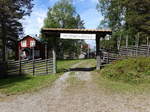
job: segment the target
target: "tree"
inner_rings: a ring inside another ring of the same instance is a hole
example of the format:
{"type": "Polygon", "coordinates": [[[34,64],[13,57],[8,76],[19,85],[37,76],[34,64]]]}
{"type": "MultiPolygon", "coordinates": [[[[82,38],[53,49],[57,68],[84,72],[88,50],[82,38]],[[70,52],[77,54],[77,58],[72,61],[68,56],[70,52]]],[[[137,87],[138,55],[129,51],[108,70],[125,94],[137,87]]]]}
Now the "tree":
{"type": "Polygon", "coordinates": [[[11,48],[16,50],[16,43],[19,36],[19,35],[23,33],[23,29],[22,25],[20,21],[23,17],[30,14],[31,12],[31,10],[33,6],[33,4],[31,2],[34,0],[0,0],[0,38],[2,41],[2,51],[3,55],[2,57],[4,62],[7,61],[6,54],[6,48],[7,46],[11,47],[11,48]]]}
{"type": "MultiPolygon", "coordinates": [[[[142,40],[145,40],[150,34],[150,1],[148,0],[99,0],[99,2],[97,5],[97,9],[103,14],[105,22],[105,25],[107,22],[108,27],[112,29],[113,31],[113,38],[120,38],[119,34],[120,35],[122,33],[124,34],[122,40],[122,44],[124,44],[127,42],[128,39],[129,43],[135,44],[136,42],[136,35],[141,34],[140,37],[141,43],[145,41],[142,40]],[[125,40],[126,42],[124,42],[125,40]]],[[[115,39],[118,40],[120,39],[115,39]]]]}
{"type": "MultiPolygon", "coordinates": [[[[76,28],[78,29],[79,28],[84,28],[84,24],[82,19],[81,21],[80,15],[76,13],[75,8],[73,5],[71,0],[62,0],[58,1],[52,8],[49,8],[49,10],[47,14],[47,16],[44,21],[44,27],[47,28],[74,28],[72,29],[76,28]]],[[[66,54],[78,53],[79,50],[77,49],[80,49],[80,41],[78,40],[64,40],[57,38],[56,42],[57,48],[59,54],[57,55],[61,58],[63,58],[63,55],[66,54]]],[[[49,43],[54,41],[51,39],[53,38],[49,39],[48,38],[49,43]]]]}
{"type": "Polygon", "coordinates": [[[123,3],[123,4],[126,8],[126,12],[125,17],[126,22],[130,27],[134,27],[136,30],[136,32],[144,32],[145,34],[149,34],[150,36],[150,1],[148,0],[138,0],[134,1],[126,0],[123,3]]]}

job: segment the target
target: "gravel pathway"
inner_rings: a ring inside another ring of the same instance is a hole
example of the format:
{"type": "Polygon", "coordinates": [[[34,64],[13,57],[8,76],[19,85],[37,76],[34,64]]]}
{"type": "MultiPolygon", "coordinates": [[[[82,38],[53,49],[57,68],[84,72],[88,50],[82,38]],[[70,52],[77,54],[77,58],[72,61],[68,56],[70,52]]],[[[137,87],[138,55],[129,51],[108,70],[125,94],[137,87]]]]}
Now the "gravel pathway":
{"type": "MultiPolygon", "coordinates": [[[[76,71],[73,75],[80,80],[85,82],[81,89],[77,84],[77,88],[71,87],[71,85],[65,82],[72,76],[71,72],[67,72],[62,75],[53,85],[52,87],[47,88],[43,89],[36,93],[20,95],[11,99],[5,100],[7,101],[0,102],[0,112],[150,112],[150,97],[142,95],[135,95],[137,96],[127,95],[113,94],[107,93],[102,90],[99,90],[99,89],[96,84],[92,79],[92,75],[91,72],[76,71]],[[65,90],[70,86],[70,90],[65,90]]],[[[77,67],[80,63],[72,67],[77,67]]],[[[90,65],[85,65],[88,66],[90,65]]]]}

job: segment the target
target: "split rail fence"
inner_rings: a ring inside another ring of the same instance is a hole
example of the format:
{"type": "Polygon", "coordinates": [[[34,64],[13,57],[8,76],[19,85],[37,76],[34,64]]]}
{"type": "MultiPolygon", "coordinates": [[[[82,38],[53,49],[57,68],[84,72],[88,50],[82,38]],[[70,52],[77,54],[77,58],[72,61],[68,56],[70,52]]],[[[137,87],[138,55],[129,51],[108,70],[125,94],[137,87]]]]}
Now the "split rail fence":
{"type": "Polygon", "coordinates": [[[36,59],[34,60],[28,60],[12,61],[8,61],[7,66],[7,72],[8,76],[10,74],[25,74],[40,75],[53,73],[53,59],[43,59],[45,60],[40,59],[36,59]]]}
{"type": "Polygon", "coordinates": [[[125,47],[121,47],[119,53],[121,56],[128,56],[132,57],[141,56],[150,56],[150,45],[142,45],[140,46],[133,46],[125,47]]]}
{"type": "Polygon", "coordinates": [[[102,66],[106,66],[105,65],[117,60],[126,59],[124,58],[130,57],[145,56],[145,57],[150,56],[150,46],[146,45],[142,45],[137,47],[136,46],[122,47],[121,48],[119,51],[119,53],[115,53],[105,52],[102,53],[102,58],[101,60],[102,66]]]}

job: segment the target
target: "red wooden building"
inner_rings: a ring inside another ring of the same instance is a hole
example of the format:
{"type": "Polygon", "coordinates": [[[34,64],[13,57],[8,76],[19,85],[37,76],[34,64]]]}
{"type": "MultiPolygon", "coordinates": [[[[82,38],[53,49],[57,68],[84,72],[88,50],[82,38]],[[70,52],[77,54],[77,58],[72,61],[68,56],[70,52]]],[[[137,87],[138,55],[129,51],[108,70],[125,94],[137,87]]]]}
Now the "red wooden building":
{"type": "Polygon", "coordinates": [[[45,44],[43,43],[39,40],[35,38],[28,35],[26,36],[18,42],[18,50],[17,55],[19,60],[19,53],[22,60],[23,59],[32,59],[33,57],[33,50],[34,52],[34,57],[35,59],[40,58],[44,59],[45,57],[45,44]]]}

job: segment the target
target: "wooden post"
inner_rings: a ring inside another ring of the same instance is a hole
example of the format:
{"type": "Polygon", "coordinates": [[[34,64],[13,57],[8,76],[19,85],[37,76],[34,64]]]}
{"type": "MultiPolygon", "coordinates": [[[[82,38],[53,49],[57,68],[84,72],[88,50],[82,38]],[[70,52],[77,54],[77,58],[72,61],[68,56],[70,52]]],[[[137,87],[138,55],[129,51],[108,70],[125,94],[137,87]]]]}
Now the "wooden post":
{"type": "Polygon", "coordinates": [[[54,48],[52,49],[53,59],[53,72],[55,75],[56,71],[56,52],[54,48]]]}
{"type": "Polygon", "coordinates": [[[35,74],[35,66],[34,53],[34,46],[32,49],[32,56],[33,68],[33,77],[35,74]]]}
{"type": "Polygon", "coordinates": [[[53,61],[53,72],[54,74],[58,71],[56,71],[57,67],[56,58],[56,43],[54,38],[54,41],[52,49],[53,61]]]}
{"type": "Polygon", "coordinates": [[[149,37],[147,37],[147,46],[149,46],[149,37]]]}
{"type": "Polygon", "coordinates": [[[147,37],[147,49],[148,47],[147,52],[147,56],[149,56],[150,54],[150,48],[149,41],[149,37],[147,37]]]}
{"type": "Polygon", "coordinates": [[[22,71],[21,68],[21,55],[20,57],[21,53],[21,50],[19,45],[19,74],[20,76],[22,71]]]}
{"type": "Polygon", "coordinates": [[[107,64],[109,64],[109,52],[107,52],[107,64]]]}
{"type": "Polygon", "coordinates": [[[47,53],[47,44],[45,44],[45,54],[46,66],[46,74],[48,74],[48,62],[47,64],[48,59],[47,56],[48,58],[47,53]]]}
{"type": "Polygon", "coordinates": [[[90,58],[90,48],[89,47],[90,47],[88,43],[88,58],[89,60],[90,58]]]}
{"type": "Polygon", "coordinates": [[[101,63],[100,50],[100,36],[99,38],[96,34],[96,59],[97,63],[96,68],[98,71],[101,67],[101,63]]]}
{"type": "Polygon", "coordinates": [[[136,49],[136,56],[138,56],[138,52],[139,42],[140,34],[138,32],[137,36],[137,40],[136,49]]]}

